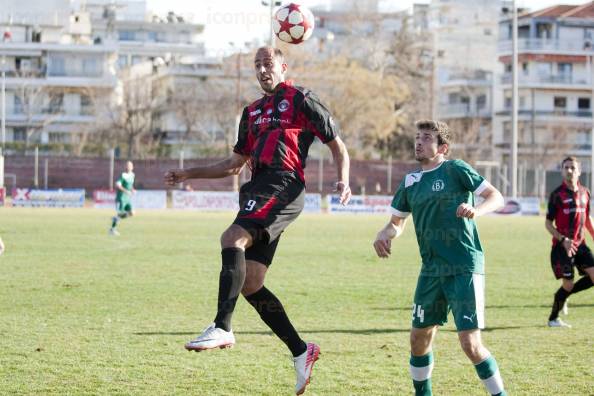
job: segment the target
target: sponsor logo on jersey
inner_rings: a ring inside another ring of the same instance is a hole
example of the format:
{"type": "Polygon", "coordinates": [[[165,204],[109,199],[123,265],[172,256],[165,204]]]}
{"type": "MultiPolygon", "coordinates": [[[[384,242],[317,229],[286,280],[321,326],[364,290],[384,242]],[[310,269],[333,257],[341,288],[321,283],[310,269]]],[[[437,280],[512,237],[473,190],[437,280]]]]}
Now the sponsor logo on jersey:
{"type": "Polygon", "coordinates": [[[564,203],[568,203],[573,202],[573,198],[569,198],[562,201],[564,203]]]}
{"type": "Polygon", "coordinates": [[[283,112],[289,109],[290,105],[289,101],[287,99],[283,99],[278,105],[278,110],[281,112],[283,112]]]}
{"type": "Polygon", "coordinates": [[[249,115],[251,116],[255,116],[261,113],[261,110],[259,109],[256,110],[251,112],[250,113],[249,115]]]}
{"type": "Polygon", "coordinates": [[[432,186],[432,191],[437,192],[443,190],[445,186],[445,183],[440,179],[439,179],[435,181],[434,182],[432,186]]]}
{"type": "Polygon", "coordinates": [[[254,123],[255,125],[259,125],[264,123],[277,122],[282,124],[284,123],[288,123],[289,121],[284,119],[271,117],[264,117],[260,116],[254,123]]]}

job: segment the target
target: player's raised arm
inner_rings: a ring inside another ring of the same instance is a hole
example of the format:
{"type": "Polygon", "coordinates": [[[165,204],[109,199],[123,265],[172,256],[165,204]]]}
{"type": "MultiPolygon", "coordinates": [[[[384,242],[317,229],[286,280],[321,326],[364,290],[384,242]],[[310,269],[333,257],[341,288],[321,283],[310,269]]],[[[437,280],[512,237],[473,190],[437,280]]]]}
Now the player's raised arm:
{"type": "Polygon", "coordinates": [[[343,205],[347,205],[351,197],[351,190],[349,184],[349,177],[350,161],[347,149],[343,141],[337,136],[336,138],[329,142],[327,144],[332,153],[333,159],[336,164],[337,168],[338,181],[336,184],[336,190],[340,195],[340,203],[343,205]]]}
{"type": "Polygon", "coordinates": [[[395,215],[392,215],[390,222],[383,228],[379,231],[373,244],[375,250],[378,256],[383,258],[387,258],[391,253],[391,243],[392,239],[399,237],[402,233],[405,227],[406,219],[395,215]]]}
{"type": "Polygon", "coordinates": [[[478,195],[484,199],[480,204],[474,207],[466,203],[459,205],[456,212],[456,217],[463,217],[471,219],[480,216],[496,211],[504,205],[504,199],[501,193],[493,186],[488,181],[483,181],[482,192],[478,195]]]}
{"type": "Polygon", "coordinates": [[[185,169],[172,169],[165,173],[164,178],[166,184],[171,185],[182,182],[189,179],[210,178],[221,178],[239,174],[247,161],[248,157],[235,153],[233,153],[230,157],[218,162],[208,165],[185,169]]]}

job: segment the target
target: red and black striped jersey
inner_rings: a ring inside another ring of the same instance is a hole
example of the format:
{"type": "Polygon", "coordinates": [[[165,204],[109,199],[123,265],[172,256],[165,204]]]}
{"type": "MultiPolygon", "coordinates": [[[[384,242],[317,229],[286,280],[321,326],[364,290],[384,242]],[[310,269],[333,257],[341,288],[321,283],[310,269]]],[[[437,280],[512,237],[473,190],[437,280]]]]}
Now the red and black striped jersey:
{"type": "MultiPolygon", "coordinates": [[[[551,193],[548,204],[547,219],[554,222],[557,230],[562,234],[579,244],[583,242],[584,238],[584,227],[589,216],[590,210],[590,193],[588,189],[583,186],[578,182],[578,190],[573,192],[564,181],[560,186],[551,193]]],[[[553,244],[558,242],[554,237],[553,244]]]]}
{"type": "Polygon", "coordinates": [[[312,92],[304,88],[293,85],[289,80],[278,85],[272,95],[266,95],[244,108],[238,132],[238,140],[234,148],[235,153],[250,157],[250,166],[254,175],[264,170],[274,170],[295,172],[304,182],[304,171],[309,148],[316,136],[324,143],[328,143],[337,137],[338,129],[329,112],[312,92]]]}

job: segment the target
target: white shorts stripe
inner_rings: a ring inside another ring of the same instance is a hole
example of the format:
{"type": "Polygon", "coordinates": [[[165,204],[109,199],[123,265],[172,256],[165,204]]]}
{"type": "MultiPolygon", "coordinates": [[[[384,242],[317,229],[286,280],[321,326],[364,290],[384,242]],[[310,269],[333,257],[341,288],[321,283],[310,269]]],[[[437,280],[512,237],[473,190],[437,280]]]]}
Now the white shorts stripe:
{"type": "Polygon", "coordinates": [[[477,324],[479,329],[484,329],[485,325],[485,318],[484,314],[485,308],[485,300],[484,296],[485,292],[485,276],[481,274],[473,274],[473,282],[475,298],[476,306],[477,324]]]}

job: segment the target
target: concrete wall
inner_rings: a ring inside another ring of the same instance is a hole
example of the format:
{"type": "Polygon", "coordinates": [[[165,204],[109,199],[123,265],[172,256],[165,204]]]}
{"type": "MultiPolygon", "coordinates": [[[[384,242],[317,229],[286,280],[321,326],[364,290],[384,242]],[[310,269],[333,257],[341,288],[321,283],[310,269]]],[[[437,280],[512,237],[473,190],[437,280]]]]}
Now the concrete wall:
{"type": "MultiPolygon", "coordinates": [[[[109,187],[109,158],[96,158],[48,157],[48,188],[85,188],[89,196],[94,189],[104,189],[109,187]]],[[[392,195],[406,172],[419,168],[415,162],[393,162],[392,171],[392,191],[387,191],[387,163],[383,161],[351,161],[351,188],[355,194],[360,194],[363,185],[367,194],[381,193],[392,195]],[[381,190],[376,192],[378,182],[381,190]]],[[[178,166],[178,160],[135,160],[136,187],[140,189],[164,189],[163,176],[167,170],[178,166]]],[[[32,187],[34,178],[34,156],[6,156],[5,161],[5,174],[16,174],[17,187],[32,187]]],[[[228,191],[232,190],[232,178],[212,179],[194,180],[189,183],[195,190],[211,190],[228,191]]],[[[329,193],[333,190],[336,179],[336,167],[326,159],[323,170],[323,193],[329,193]]],[[[318,160],[309,160],[306,169],[306,180],[309,192],[318,192],[318,160]]],[[[39,157],[39,187],[44,188],[44,171],[45,157],[39,157]]],[[[214,162],[219,159],[209,159],[205,160],[185,160],[186,168],[214,162]]],[[[124,169],[126,160],[116,160],[115,169],[115,179],[124,169]]],[[[5,184],[8,189],[13,187],[11,177],[6,176],[5,184]]],[[[247,172],[241,180],[250,178],[247,172]]]]}

